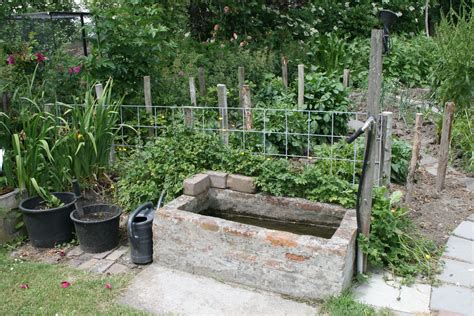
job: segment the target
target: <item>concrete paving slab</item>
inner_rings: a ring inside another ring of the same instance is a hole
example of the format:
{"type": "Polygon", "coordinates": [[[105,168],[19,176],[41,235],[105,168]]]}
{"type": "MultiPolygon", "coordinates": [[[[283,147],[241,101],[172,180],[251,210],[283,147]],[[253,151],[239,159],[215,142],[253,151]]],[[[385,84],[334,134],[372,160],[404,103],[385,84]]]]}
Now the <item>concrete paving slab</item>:
{"type": "Polygon", "coordinates": [[[468,218],[467,220],[472,221],[470,222],[474,222],[474,214],[471,214],[468,218]]]}
{"type": "Polygon", "coordinates": [[[371,305],[378,308],[387,308],[398,312],[418,314],[423,313],[429,313],[429,309],[431,286],[426,284],[415,284],[409,287],[405,286],[401,286],[393,281],[385,281],[383,273],[378,273],[371,276],[367,282],[359,286],[354,289],[354,296],[356,300],[365,304],[371,305]]]}
{"type": "Polygon", "coordinates": [[[153,263],[137,275],[119,302],[130,306],[156,314],[165,314],[169,313],[183,315],[264,315],[317,315],[317,308],[308,305],[283,298],[276,294],[251,290],[234,285],[225,284],[212,279],[166,268],[153,263]]]}
{"type": "Polygon", "coordinates": [[[458,226],[453,232],[453,235],[473,241],[474,239],[474,222],[468,221],[463,221],[458,226]]]}
{"type": "Polygon", "coordinates": [[[452,313],[457,313],[461,315],[471,316],[474,315],[474,291],[470,289],[458,286],[452,285],[444,284],[439,287],[433,289],[432,291],[430,307],[431,307],[432,311],[442,311],[445,313],[451,312],[452,313]]]}
{"type": "Polygon", "coordinates": [[[470,263],[474,263],[474,242],[466,239],[457,237],[452,235],[448,240],[446,246],[446,250],[443,256],[445,257],[470,263]]]}
{"type": "Polygon", "coordinates": [[[447,259],[442,259],[445,263],[442,274],[438,278],[440,281],[462,286],[467,287],[474,287],[474,265],[464,262],[447,259]]]}
{"type": "Polygon", "coordinates": [[[114,261],[118,259],[125,253],[128,251],[128,247],[122,246],[121,247],[115,250],[110,254],[106,257],[106,259],[114,261]]]}

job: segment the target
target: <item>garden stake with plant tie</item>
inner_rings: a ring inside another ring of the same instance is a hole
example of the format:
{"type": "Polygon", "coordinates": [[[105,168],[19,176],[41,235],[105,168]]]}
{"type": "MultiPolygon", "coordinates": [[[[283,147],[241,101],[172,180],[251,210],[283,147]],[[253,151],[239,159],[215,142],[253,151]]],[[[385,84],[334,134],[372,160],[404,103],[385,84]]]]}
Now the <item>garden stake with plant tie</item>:
{"type": "MultiPolygon", "coordinates": [[[[362,233],[361,228],[361,223],[362,221],[360,209],[360,205],[361,193],[366,176],[366,171],[370,154],[370,151],[372,139],[371,135],[367,135],[367,140],[365,150],[363,163],[362,170],[359,180],[356,202],[356,208],[357,230],[357,237],[362,233]]],[[[375,118],[371,115],[367,120],[362,127],[361,127],[352,135],[346,139],[346,142],[350,144],[356,140],[360,135],[366,131],[370,133],[372,128],[375,123],[375,118]]],[[[356,261],[357,273],[362,274],[364,262],[363,261],[363,254],[361,253],[361,249],[357,244],[356,249],[356,261]]]]}

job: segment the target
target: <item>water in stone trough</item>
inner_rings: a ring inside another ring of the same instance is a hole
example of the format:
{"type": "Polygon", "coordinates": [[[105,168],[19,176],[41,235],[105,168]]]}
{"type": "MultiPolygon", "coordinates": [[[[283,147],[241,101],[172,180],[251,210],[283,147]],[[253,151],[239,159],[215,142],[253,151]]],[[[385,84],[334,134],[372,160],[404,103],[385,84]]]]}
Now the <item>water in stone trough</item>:
{"type": "Polygon", "coordinates": [[[198,214],[202,215],[220,218],[244,224],[256,226],[274,230],[279,230],[301,235],[310,235],[328,239],[332,237],[336,230],[336,228],[309,222],[300,222],[288,220],[283,220],[267,217],[258,216],[254,214],[243,213],[230,210],[225,211],[212,209],[205,209],[198,214]]]}

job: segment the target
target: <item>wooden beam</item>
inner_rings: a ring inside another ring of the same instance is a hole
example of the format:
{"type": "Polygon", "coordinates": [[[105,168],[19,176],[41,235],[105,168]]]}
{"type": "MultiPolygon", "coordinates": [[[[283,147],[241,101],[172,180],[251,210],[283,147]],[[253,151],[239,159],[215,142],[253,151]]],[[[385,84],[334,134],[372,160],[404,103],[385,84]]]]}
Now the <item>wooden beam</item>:
{"type": "Polygon", "coordinates": [[[437,192],[441,192],[444,187],[448,163],[451,138],[452,123],[454,118],[455,104],[454,102],[447,102],[445,107],[443,121],[441,139],[439,151],[439,156],[437,174],[436,184],[436,188],[437,192]]]}
{"type": "Polygon", "coordinates": [[[412,150],[412,154],[407,177],[406,194],[405,199],[405,203],[410,203],[412,199],[414,187],[414,180],[416,169],[420,155],[421,145],[421,131],[423,119],[423,113],[417,113],[416,118],[414,130],[414,134],[412,150]]]}

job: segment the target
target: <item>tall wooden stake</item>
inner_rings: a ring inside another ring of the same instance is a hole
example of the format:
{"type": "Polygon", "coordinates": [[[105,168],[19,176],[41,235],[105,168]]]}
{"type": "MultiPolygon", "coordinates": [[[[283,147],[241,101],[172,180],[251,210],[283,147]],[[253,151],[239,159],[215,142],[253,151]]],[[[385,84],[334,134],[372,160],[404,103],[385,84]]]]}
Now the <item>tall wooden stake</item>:
{"type": "Polygon", "coordinates": [[[436,184],[436,188],[437,192],[441,192],[443,190],[444,186],[447,169],[451,137],[452,123],[454,115],[455,107],[455,102],[447,102],[445,107],[443,121],[441,139],[439,153],[440,151],[439,157],[436,184]]]}
{"type": "MultiPolygon", "coordinates": [[[[195,82],[195,81],[194,77],[190,77],[189,80],[190,100],[191,106],[192,106],[196,107],[197,105],[195,82]]],[[[185,108],[185,125],[188,129],[193,127],[193,116],[192,109],[187,108],[186,110],[185,108]]]]}
{"type": "Polygon", "coordinates": [[[285,89],[288,89],[288,62],[287,58],[283,56],[281,59],[282,73],[282,82],[285,89]]]}
{"type": "Polygon", "coordinates": [[[303,108],[304,104],[304,66],[303,64],[299,64],[298,67],[298,108],[303,108]]]}
{"type": "Polygon", "coordinates": [[[200,95],[203,96],[207,95],[206,94],[206,89],[205,76],[204,69],[203,67],[199,67],[198,70],[198,79],[200,95]]]}
{"type": "Polygon", "coordinates": [[[343,86],[346,88],[348,88],[350,84],[350,70],[348,69],[344,69],[343,74],[343,86]]]}
{"type": "Polygon", "coordinates": [[[412,150],[412,154],[407,177],[406,193],[405,200],[406,203],[410,203],[412,199],[414,186],[414,178],[418,161],[420,156],[421,144],[421,131],[423,119],[423,113],[417,113],[416,118],[414,130],[414,136],[412,150]]]}
{"type": "Polygon", "coordinates": [[[382,168],[381,175],[382,181],[381,186],[389,186],[391,178],[391,170],[392,148],[392,134],[393,116],[393,112],[382,112],[383,120],[382,130],[383,150],[382,168]]]}
{"type": "Polygon", "coordinates": [[[250,86],[248,85],[243,85],[242,92],[244,113],[245,127],[246,130],[251,130],[252,128],[252,115],[251,111],[252,103],[251,105],[250,86]]]}
{"type": "Polygon", "coordinates": [[[151,91],[150,76],[145,76],[143,77],[144,81],[144,94],[145,102],[146,112],[151,114],[152,112],[152,106],[151,91]]]}
{"type": "MultiPolygon", "coordinates": [[[[369,238],[370,228],[370,223],[372,204],[372,194],[374,179],[375,168],[376,140],[376,126],[373,126],[367,136],[368,141],[370,137],[370,146],[365,146],[368,151],[368,160],[366,172],[363,181],[359,207],[359,229],[362,234],[369,238]]],[[[371,115],[377,117],[380,106],[381,84],[382,80],[382,42],[383,34],[382,30],[372,30],[371,41],[371,49],[369,67],[367,112],[371,115]]],[[[367,268],[367,258],[361,248],[358,244],[357,255],[357,273],[365,273],[367,268]]]]}
{"type": "Polygon", "coordinates": [[[242,88],[245,82],[245,71],[244,67],[240,66],[241,67],[238,67],[238,85],[239,93],[239,106],[242,107],[243,107],[242,88]]]}
{"type": "Polygon", "coordinates": [[[220,113],[221,127],[221,134],[222,140],[225,145],[229,145],[228,124],[227,93],[226,86],[223,84],[219,84],[217,85],[218,93],[218,101],[220,113]]]}

